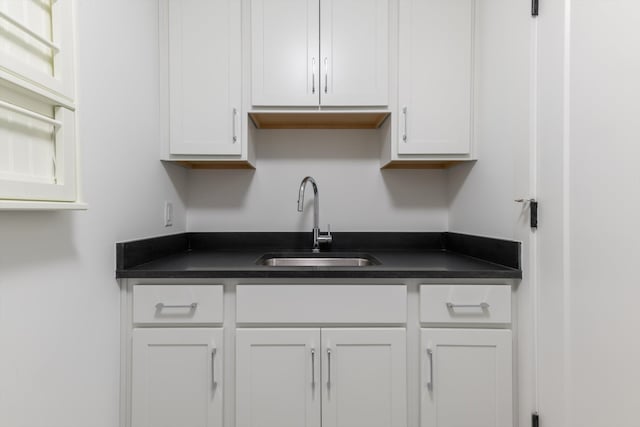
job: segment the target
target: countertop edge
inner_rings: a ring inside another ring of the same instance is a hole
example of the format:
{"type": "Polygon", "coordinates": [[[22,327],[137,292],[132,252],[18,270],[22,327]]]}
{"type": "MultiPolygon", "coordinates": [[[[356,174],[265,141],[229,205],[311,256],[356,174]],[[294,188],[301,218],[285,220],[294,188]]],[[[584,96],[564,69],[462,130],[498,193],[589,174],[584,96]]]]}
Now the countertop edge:
{"type": "Polygon", "coordinates": [[[523,274],[520,270],[486,271],[476,271],[472,270],[452,272],[448,271],[408,271],[395,272],[384,271],[364,272],[351,270],[347,272],[339,271],[300,270],[280,271],[190,271],[125,270],[116,272],[116,279],[174,278],[179,279],[207,278],[224,279],[249,278],[262,278],[266,279],[275,278],[324,278],[347,279],[370,278],[421,279],[521,279],[523,274]]]}

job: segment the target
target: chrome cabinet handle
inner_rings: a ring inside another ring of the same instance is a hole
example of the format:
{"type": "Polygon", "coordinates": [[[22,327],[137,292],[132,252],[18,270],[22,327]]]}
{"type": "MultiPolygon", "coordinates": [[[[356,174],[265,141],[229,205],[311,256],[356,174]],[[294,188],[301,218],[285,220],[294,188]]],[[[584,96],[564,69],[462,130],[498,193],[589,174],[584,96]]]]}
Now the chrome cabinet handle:
{"type": "Polygon", "coordinates": [[[161,302],[156,304],[156,309],[160,310],[164,308],[183,308],[196,309],[199,303],[195,302],[194,302],[190,304],[176,305],[168,305],[161,302]]]}
{"type": "Polygon", "coordinates": [[[446,302],[446,305],[448,309],[462,308],[479,308],[483,310],[489,309],[490,305],[486,302],[482,302],[478,304],[457,304],[450,302],[446,302]]]}
{"type": "Polygon", "coordinates": [[[232,127],[232,139],[233,143],[236,143],[237,141],[236,125],[237,117],[237,109],[235,108],[233,108],[232,113],[233,122],[232,127]]]}
{"type": "Polygon", "coordinates": [[[312,94],[315,94],[315,71],[316,61],[314,56],[312,59],[312,94]]]}
{"type": "Polygon", "coordinates": [[[426,350],[427,357],[429,358],[429,366],[427,382],[427,387],[431,390],[433,390],[433,353],[432,349],[428,348],[426,350]]]}
{"type": "Polygon", "coordinates": [[[313,347],[311,350],[311,354],[312,378],[312,388],[315,388],[315,350],[313,347]]]}
{"type": "Polygon", "coordinates": [[[211,360],[212,380],[212,385],[214,386],[216,385],[215,372],[215,361],[216,349],[214,346],[211,353],[211,360]]]}
{"type": "Polygon", "coordinates": [[[407,108],[405,105],[402,109],[403,116],[404,122],[404,128],[402,138],[403,142],[405,142],[406,143],[408,138],[407,133],[407,108]]]}
{"type": "Polygon", "coordinates": [[[325,94],[328,93],[328,58],[326,57],[324,58],[325,72],[325,83],[324,90],[325,94]]]}
{"type": "Polygon", "coordinates": [[[331,349],[329,348],[327,348],[327,355],[328,367],[327,384],[327,388],[330,388],[331,384],[331,349]]]}

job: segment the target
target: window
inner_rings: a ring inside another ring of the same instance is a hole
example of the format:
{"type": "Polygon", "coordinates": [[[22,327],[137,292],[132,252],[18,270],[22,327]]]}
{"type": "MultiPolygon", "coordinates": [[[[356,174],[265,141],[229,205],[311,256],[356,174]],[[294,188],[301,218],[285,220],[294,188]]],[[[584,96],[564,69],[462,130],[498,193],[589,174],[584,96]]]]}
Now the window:
{"type": "Polygon", "coordinates": [[[75,88],[73,52],[74,41],[72,0],[0,0],[0,208],[83,208],[78,196],[77,156],[75,128],[75,88]]]}

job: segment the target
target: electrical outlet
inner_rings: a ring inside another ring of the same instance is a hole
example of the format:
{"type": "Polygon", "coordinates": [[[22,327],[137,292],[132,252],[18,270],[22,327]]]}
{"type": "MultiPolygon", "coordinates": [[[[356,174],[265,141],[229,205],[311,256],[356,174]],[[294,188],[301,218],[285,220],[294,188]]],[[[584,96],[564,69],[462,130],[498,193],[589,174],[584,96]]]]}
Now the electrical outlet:
{"type": "Polygon", "coordinates": [[[173,224],[173,206],[171,202],[169,201],[165,201],[164,210],[164,223],[165,227],[171,227],[173,224]]]}

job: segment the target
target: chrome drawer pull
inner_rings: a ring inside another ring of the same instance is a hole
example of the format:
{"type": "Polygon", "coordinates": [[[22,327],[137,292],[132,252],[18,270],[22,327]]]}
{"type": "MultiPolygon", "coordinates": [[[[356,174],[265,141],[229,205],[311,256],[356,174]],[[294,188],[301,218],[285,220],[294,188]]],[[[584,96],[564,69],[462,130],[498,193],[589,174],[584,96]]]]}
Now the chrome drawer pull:
{"type": "Polygon", "coordinates": [[[195,303],[180,305],[169,305],[162,303],[157,303],[155,307],[157,308],[155,309],[161,310],[164,308],[187,308],[195,310],[197,308],[198,304],[197,302],[193,302],[195,303]]]}
{"type": "Polygon", "coordinates": [[[490,306],[487,302],[483,302],[478,304],[455,304],[451,302],[447,302],[446,305],[448,309],[463,308],[480,308],[484,310],[488,309],[490,306]]]}

